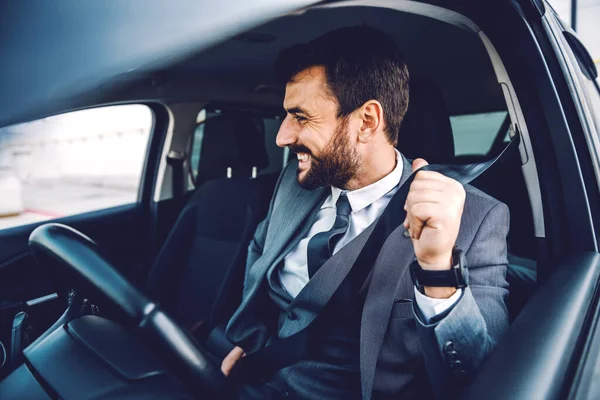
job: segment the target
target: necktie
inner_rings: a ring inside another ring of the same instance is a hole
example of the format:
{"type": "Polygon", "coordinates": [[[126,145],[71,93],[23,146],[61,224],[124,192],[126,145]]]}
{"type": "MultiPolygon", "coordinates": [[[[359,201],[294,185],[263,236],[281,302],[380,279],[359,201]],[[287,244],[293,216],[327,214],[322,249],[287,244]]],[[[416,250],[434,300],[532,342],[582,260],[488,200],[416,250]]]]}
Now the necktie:
{"type": "Polygon", "coordinates": [[[313,236],[308,243],[307,256],[307,260],[309,277],[312,277],[323,264],[331,257],[336,244],[344,236],[349,224],[349,216],[352,210],[346,194],[341,194],[336,204],[336,219],[332,228],[328,231],[319,233],[313,236]]]}

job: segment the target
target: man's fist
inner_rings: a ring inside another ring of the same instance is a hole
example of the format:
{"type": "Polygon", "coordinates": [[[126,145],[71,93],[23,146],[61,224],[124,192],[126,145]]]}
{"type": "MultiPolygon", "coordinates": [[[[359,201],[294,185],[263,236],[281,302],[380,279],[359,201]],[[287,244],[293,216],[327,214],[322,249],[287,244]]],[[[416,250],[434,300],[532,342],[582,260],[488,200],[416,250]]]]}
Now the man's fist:
{"type": "MultiPolygon", "coordinates": [[[[466,195],[463,185],[455,180],[433,171],[419,171],[415,177],[410,187],[405,206],[407,215],[403,225],[410,233],[417,259],[423,269],[436,270],[442,270],[451,268],[452,251],[458,235],[466,195]]],[[[415,159],[412,166],[414,171],[428,164],[424,159],[415,159]]]]}
{"type": "Polygon", "coordinates": [[[245,354],[244,350],[237,346],[222,360],[221,371],[225,376],[229,376],[232,370],[235,365],[245,354]]]}

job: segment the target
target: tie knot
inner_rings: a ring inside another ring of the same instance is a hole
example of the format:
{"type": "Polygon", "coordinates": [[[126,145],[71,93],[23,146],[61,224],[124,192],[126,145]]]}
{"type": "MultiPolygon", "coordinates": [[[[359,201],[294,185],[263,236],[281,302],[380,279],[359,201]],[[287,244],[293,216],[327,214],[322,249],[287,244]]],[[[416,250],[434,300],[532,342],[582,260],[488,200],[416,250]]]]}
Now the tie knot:
{"type": "Polygon", "coordinates": [[[351,213],[352,209],[348,199],[347,195],[343,194],[341,194],[338,199],[336,203],[336,215],[348,216],[351,213]]]}

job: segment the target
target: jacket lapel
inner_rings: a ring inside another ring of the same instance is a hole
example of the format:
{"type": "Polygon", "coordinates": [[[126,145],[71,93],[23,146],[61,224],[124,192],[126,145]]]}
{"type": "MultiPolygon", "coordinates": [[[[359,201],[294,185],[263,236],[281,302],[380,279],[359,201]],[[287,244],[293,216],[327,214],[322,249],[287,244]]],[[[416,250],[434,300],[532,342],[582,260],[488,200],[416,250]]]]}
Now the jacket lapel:
{"type": "Polygon", "coordinates": [[[282,259],[300,239],[299,234],[307,226],[311,216],[325,199],[330,190],[329,188],[320,188],[313,191],[305,190],[297,183],[295,165],[290,165],[286,171],[290,171],[283,179],[281,186],[276,194],[270,221],[263,248],[264,252],[253,266],[249,266],[248,285],[248,294],[258,289],[268,270],[273,265],[279,263],[282,259]]]}
{"type": "MultiPolygon", "coordinates": [[[[269,261],[267,268],[274,264],[278,264],[301,239],[300,233],[310,227],[312,220],[311,216],[314,216],[325,199],[330,192],[330,188],[321,188],[311,191],[303,189],[295,182],[295,189],[280,202],[277,208],[273,210],[273,215],[278,217],[271,219],[268,233],[265,242],[263,257],[269,261]]],[[[255,271],[259,276],[263,276],[267,270],[262,271],[255,271]]]]}
{"type": "Polygon", "coordinates": [[[293,309],[295,319],[286,319],[283,324],[279,332],[280,338],[286,338],[300,331],[308,326],[316,318],[353,267],[377,223],[378,222],[374,222],[359,235],[346,245],[338,252],[324,263],[292,302],[289,309],[293,309]]]}
{"type": "MultiPolygon", "coordinates": [[[[280,262],[291,248],[295,232],[300,232],[309,222],[307,221],[317,208],[324,200],[330,188],[323,188],[312,191],[302,189],[298,184],[296,178],[296,169],[294,165],[290,165],[283,176],[281,185],[275,196],[271,218],[263,247],[264,252],[249,269],[246,281],[245,296],[242,303],[235,312],[230,321],[227,328],[227,333],[231,340],[240,343],[245,340],[246,351],[261,348],[265,339],[263,333],[258,334],[254,332],[262,332],[259,326],[259,320],[253,317],[252,309],[254,300],[260,291],[268,270],[273,265],[280,262]]],[[[301,238],[296,238],[298,242],[301,238]]]]}
{"type": "MultiPolygon", "coordinates": [[[[370,399],[378,357],[388,324],[396,292],[404,276],[407,272],[410,263],[414,258],[414,250],[411,239],[404,237],[405,228],[401,225],[405,217],[403,205],[399,203],[395,195],[382,216],[384,228],[387,230],[386,239],[373,267],[372,277],[368,290],[362,315],[360,342],[360,360],[362,399],[370,399]]],[[[402,156],[404,162],[402,177],[400,183],[401,188],[412,172],[412,164],[402,156]]]]}

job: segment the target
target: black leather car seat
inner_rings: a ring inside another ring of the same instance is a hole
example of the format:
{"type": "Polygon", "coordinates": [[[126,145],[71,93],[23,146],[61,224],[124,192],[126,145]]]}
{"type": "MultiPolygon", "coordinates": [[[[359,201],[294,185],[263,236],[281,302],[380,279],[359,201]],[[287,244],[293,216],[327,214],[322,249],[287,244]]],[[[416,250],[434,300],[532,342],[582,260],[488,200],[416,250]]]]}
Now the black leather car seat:
{"type": "Polygon", "coordinates": [[[146,286],[147,292],[154,301],[160,302],[170,314],[186,327],[192,328],[201,321],[209,321],[217,296],[225,281],[232,282],[232,295],[242,295],[241,278],[237,279],[230,274],[231,265],[245,262],[246,249],[258,222],[265,216],[277,176],[267,175],[252,180],[252,170],[266,167],[269,161],[264,142],[264,133],[249,114],[225,113],[210,119],[205,123],[198,174],[198,188],[184,207],[150,271],[146,286]],[[233,289],[237,283],[240,289],[233,289]]]}

